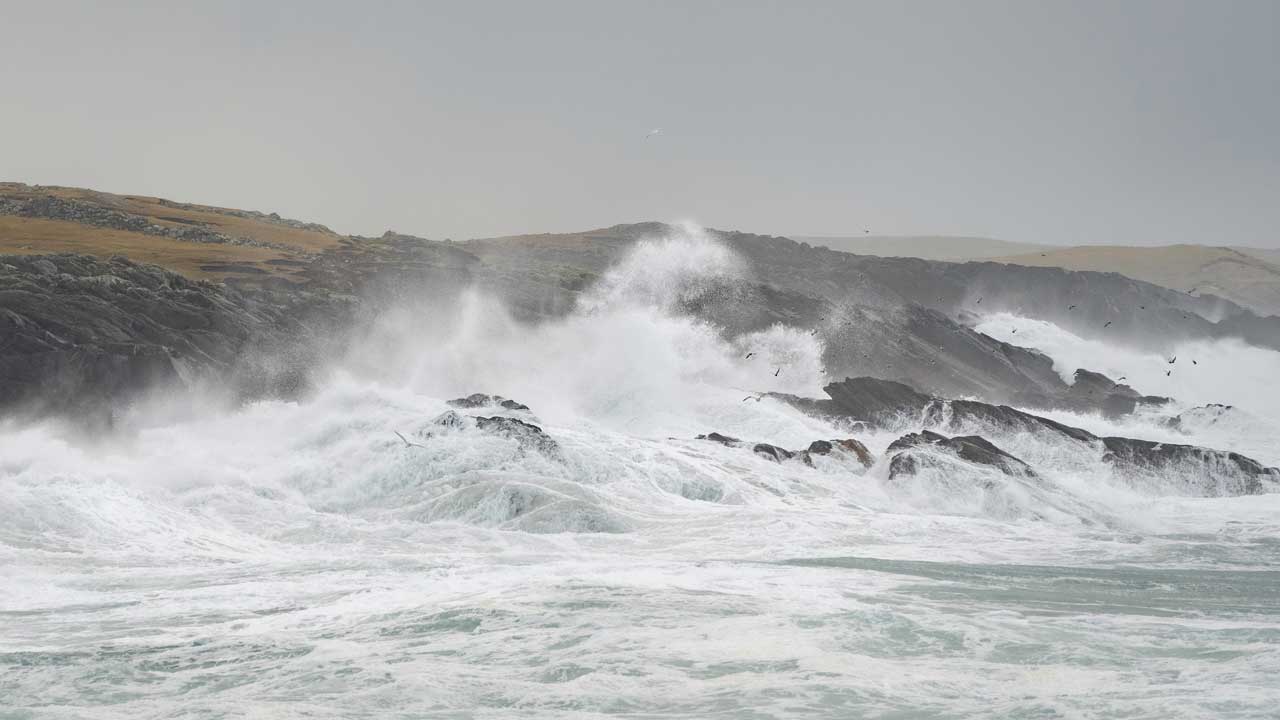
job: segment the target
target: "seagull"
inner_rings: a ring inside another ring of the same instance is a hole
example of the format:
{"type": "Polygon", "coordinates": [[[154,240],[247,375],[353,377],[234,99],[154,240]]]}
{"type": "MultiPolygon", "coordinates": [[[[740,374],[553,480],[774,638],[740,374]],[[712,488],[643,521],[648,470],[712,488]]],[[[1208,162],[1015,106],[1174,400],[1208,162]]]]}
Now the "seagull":
{"type": "Polygon", "coordinates": [[[1193,365],[1198,365],[1198,363],[1197,361],[1193,359],[1193,361],[1192,359],[1193,365]]]}
{"type": "Polygon", "coordinates": [[[755,353],[753,352],[748,352],[744,359],[750,359],[755,353]]]}
{"type": "Polygon", "coordinates": [[[758,402],[762,399],[762,395],[757,395],[753,396],[749,395],[749,396],[745,397],[742,402],[745,402],[749,400],[753,400],[758,402]]]}
{"type": "Polygon", "coordinates": [[[1145,305],[1140,306],[1141,311],[1142,310],[1145,310],[1145,305]]]}
{"type": "Polygon", "coordinates": [[[410,441],[398,431],[393,431],[404,443],[408,447],[424,447],[424,446],[410,441]]]}
{"type": "Polygon", "coordinates": [[[1016,328],[1012,330],[1012,334],[1016,334],[1017,330],[1016,328]]]}
{"type": "Polygon", "coordinates": [[[776,378],[779,374],[781,369],[780,367],[776,370],[775,371],[774,375],[776,378]]]}
{"type": "Polygon", "coordinates": [[[864,229],[864,234],[869,234],[870,232],[870,230],[868,229],[864,229]]]}
{"type": "Polygon", "coordinates": [[[1127,379],[1127,376],[1120,376],[1122,377],[1118,378],[1118,381],[1127,379]]]}
{"type": "Polygon", "coordinates": [[[1109,327],[1112,323],[1114,321],[1109,321],[1104,324],[1104,328],[1109,327]]]}
{"type": "Polygon", "coordinates": [[[1069,305],[1068,310],[1075,310],[1073,309],[1077,306],[1073,304],[1071,305],[1069,305]]]}
{"type": "Polygon", "coordinates": [[[650,138],[661,134],[662,132],[661,128],[654,128],[647,133],[644,138],[646,141],[650,138]]]}
{"type": "Polygon", "coordinates": [[[1176,363],[1177,356],[1174,356],[1166,362],[1169,364],[1173,364],[1176,363]]]}
{"type": "Polygon", "coordinates": [[[1166,375],[1167,377],[1170,376],[1172,371],[1170,370],[1166,372],[1166,375]]]}

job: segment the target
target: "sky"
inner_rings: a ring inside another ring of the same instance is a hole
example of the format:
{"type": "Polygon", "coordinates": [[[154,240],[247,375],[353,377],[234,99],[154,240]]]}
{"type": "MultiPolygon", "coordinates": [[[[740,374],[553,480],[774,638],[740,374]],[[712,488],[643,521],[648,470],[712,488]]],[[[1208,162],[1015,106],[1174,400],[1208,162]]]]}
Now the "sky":
{"type": "Polygon", "coordinates": [[[535,2],[226,2],[88,3],[0,1],[0,180],[76,186],[256,210],[324,223],[342,233],[377,234],[389,229],[436,239],[572,231],[645,220],[693,220],[712,227],[781,235],[940,234],[1059,244],[1202,244],[1280,247],[1280,1],[1148,2],[535,2]]]}

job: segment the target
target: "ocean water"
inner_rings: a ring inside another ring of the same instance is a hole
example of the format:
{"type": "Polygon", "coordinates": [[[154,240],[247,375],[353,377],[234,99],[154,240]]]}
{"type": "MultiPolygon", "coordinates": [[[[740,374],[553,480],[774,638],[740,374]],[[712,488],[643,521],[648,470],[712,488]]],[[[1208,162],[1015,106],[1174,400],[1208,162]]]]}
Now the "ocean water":
{"type": "MultiPolygon", "coordinates": [[[[772,389],[820,397],[822,347],[809,333],[781,326],[727,342],[713,327],[677,314],[673,300],[746,272],[732,254],[693,230],[641,246],[565,320],[532,328],[510,321],[498,303],[474,293],[428,320],[392,314],[304,400],[177,411],[159,399],[136,407],[116,437],[84,438],[55,423],[0,428],[0,717],[7,718],[706,718],[1275,718],[1280,699],[1280,494],[1238,498],[1182,497],[1128,481],[1089,461],[1055,463],[1062,448],[1039,448],[1026,437],[989,438],[1033,459],[1047,486],[1006,497],[996,508],[963,492],[903,494],[886,487],[884,461],[866,470],[850,459],[773,463],[749,452],[691,438],[712,431],[795,449],[850,433],[750,393],[772,389]],[[498,393],[525,403],[559,449],[545,454],[498,435],[433,426],[449,399],[473,392],[498,393]]],[[[1179,396],[1187,409],[1214,400],[1238,406],[1225,413],[1190,412],[1181,432],[1145,416],[1118,422],[1058,412],[1056,418],[1100,432],[1234,448],[1267,463],[1280,463],[1272,389],[1245,387],[1251,375],[1185,388],[1160,387],[1161,361],[1084,341],[1032,319],[989,318],[1052,356],[1067,375],[1085,358],[1101,371],[1125,370],[1139,391],[1179,396]]],[[[1194,349],[1201,364],[1230,363],[1242,349],[1222,343],[1194,349]]],[[[895,434],[858,435],[878,457],[895,434]]],[[[1265,370],[1276,354],[1249,350],[1249,361],[1265,370]]]]}

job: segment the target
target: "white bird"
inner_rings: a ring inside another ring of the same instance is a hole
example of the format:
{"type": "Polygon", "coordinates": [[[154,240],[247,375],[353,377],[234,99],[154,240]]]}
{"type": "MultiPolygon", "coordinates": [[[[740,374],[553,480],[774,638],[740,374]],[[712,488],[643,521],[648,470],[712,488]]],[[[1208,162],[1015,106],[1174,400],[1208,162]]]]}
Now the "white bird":
{"type": "Polygon", "coordinates": [[[661,128],[654,128],[647,133],[644,138],[646,141],[653,136],[660,135],[662,132],[661,128]]]}

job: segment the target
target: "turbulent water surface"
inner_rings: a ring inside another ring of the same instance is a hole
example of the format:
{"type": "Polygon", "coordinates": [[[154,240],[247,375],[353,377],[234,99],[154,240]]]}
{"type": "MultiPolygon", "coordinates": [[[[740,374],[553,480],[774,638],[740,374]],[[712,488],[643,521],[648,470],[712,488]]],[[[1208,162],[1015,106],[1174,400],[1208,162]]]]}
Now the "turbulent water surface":
{"type": "MultiPolygon", "coordinates": [[[[809,332],[780,327],[732,340],[673,309],[704,277],[744,272],[732,256],[714,245],[645,244],[564,320],[532,328],[509,321],[495,302],[472,295],[434,322],[389,316],[309,399],[190,414],[139,406],[127,429],[111,439],[85,439],[54,424],[0,430],[0,716],[49,718],[398,717],[640,717],[1149,718],[1274,717],[1280,696],[1280,496],[1182,498],[1114,476],[1102,465],[1063,461],[1025,437],[991,437],[1047,475],[1045,495],[1010,498],[997,512],[963,494],[901,494],[886,490],[884,460],[868,470],[837,458],[782,463],[692,437],[713,431],[790,448],[850,434],[769,399],[743,401],[748,391],[777,390],[820,397],[822,346],[809,332]],[[498,434],[433,426],[449,399],[480,390],[524,402],[559,448],[545,453],[498,434]]],[[[1050,353],[1066,377],[1079,366],[1120,375],[1142,392],[1238,406],[1173,431],[1151,416],[1115,421],[1057,413],[1054,418],[1098,432],[1235,449],[1268,464],[1280,463],[1272,390],[1255,377],[1275,377],[1280,355],[1219,343],[1191,348],[1205,374],[1173,381],[1160,358],[1094,345],[1038,321],[995,315],[981,329],[1050,353]]],[[[859,435],[878,457],[896,434],[859,435]]]]}

